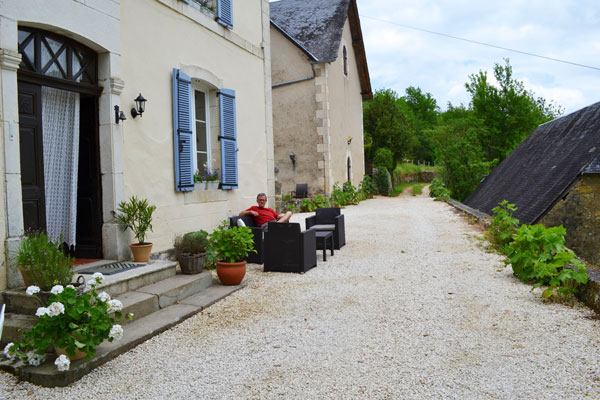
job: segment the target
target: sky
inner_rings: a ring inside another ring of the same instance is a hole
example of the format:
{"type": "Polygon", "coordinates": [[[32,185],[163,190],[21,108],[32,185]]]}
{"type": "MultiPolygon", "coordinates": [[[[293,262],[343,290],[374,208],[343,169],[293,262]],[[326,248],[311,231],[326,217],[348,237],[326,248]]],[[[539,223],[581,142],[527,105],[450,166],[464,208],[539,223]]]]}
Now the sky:
{"type": "Polygon", "coordinates": [[[494,63],[504,64],[504,58],[509,58],[515,79],[522,81],[526,89],[564,108],[565,114],[600,101],[600,0],[506,0],[499,2],[484,0],[357,0],[370,75],[373,90],[390,88],[403,96],[407,87],[414,86],[432,94],[443,111],[448,103],[469,105],[469,97],[464,86],[471,75],[485,70],[492,78],[494,63]],[[414,30],[393,24],[399,24],[567,61],[597,68],[593,69],[557,62],[414,30]]]}

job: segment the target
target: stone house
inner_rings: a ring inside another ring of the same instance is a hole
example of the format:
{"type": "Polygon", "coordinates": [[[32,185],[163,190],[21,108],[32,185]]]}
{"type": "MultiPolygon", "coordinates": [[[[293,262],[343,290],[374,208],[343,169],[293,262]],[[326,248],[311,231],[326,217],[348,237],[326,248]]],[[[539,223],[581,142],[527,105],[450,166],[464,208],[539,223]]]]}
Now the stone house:
{"type": "Polygon", "coordinates": [[[362,101],[373,98],[356,0],[282,0],[270,3],[273,104],[273,123],[276,187],[278,193],[285,195],[295,190],[296,184],[308,183],[308,192],[312,195],[319,193],[330,194],[334,184],[349,181],[356,185],[363,179],[364,171],[362,101]]]}
{"type": "Polygon", "coordinates": [[[491,215],[494,207],[504,199],[518,206],[515,216],[523,223],[530,224],[540,223],[548,226],[562,225],[567,229],[566,244],[582,258],[596,265],[600,265],[600,102],[541,125],[506,158],[491,173],[465,201],[466,205],[491,215]]]}
{"type": "Polygon", "coordinates": [[[60,232],[79,258],[129,259],[130,234],[121,230],[114,220],[119,202],[135,195],[157,206],[148,240],[154,243],[154,254],[170,249],[176,234],[200,229],[211,230],[222,220],[253,203],[257,192],[274,193],[271,97],[269,0],[111,0],[95,1],[63,0],[4,0],[0,9],[0,176],[0,195],[5,201],[0,208],[0,259],[0,290],[18,285],[20,279],[6,266],[25,229],[45,229],[54,238],[60,232]],[[194,171],[204,168],[222,171],[219,190],[200,190],[194,183],[194,171]],[[141,94],[147,100],[142,116],[134,100],[141,94]]]}

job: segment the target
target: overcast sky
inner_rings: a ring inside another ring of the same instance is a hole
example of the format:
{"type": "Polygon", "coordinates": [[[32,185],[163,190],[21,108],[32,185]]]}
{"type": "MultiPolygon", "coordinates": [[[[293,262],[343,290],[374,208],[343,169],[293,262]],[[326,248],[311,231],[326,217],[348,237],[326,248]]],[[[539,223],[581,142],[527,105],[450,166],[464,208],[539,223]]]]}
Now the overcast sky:
{"type": "Polygon", "coordinates": [[[469,75],[485,69],[491,77],[494,63],[504,63],[502,58],[509,58],[515,78],[524,82],[527,89],[564,107],[566,114],[600,100],[600,0],[506,0],[502,2],[475,0],[357,0],[373,89],[391,88],[402,96],[407,86],[416,86],[433,95],[444,110],[448,101],[455,105],[468,104],[469,98],[464,87],[469,75]],[[524,55],[418,31],[368,18],[375,18],[427,30],[599,68],[589,69],[524,55]]]}

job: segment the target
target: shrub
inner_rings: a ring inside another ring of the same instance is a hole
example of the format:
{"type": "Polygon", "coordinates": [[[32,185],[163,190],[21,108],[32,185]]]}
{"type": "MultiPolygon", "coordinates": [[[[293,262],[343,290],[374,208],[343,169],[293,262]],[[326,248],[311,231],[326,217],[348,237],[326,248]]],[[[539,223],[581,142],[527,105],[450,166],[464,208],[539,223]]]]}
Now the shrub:
{"type": "Polygon", "coordinates": [[[436,201],[445,201],[450,198],[450,194],[449,190],[445,187],[444,183],[438,178],[434,178],[429,187],[430,191],[430,197],[434,197],[436,201]]]}
{"type": "Polygon", "coordinates": [[[303,199],[301,205],[301,211],[304,212],[311,212],[315,211],[317,207],[316,206],[312,200],[307,198],[308,199],[303,199]]]}
{"type": "Polygon", "coordinates": [[[519,222],[517,218],[513,217],[513,213],[517,210],[516,206],[504,200],[496,207],[492,209],[494,214],[487,232],[488,241],[501,253],[505,254],[507,250],[506,247],[512,240],[512,236],[516,233],[519,222]]]}
{"type": "Polygon", "coordinates": [[[329,207],[330,203],[328,198],[326,196],[322,195],[318,195],[313,199],[313,203],[315,207],[315,209],[318,208],[324,208],[329,207]]]}
{"type": "Polygon", "coordinates": [[[388,196],[390,192],[387,169],[384,167],[378,167],[374,177],[375,182],[377,186],[379,193],[385,196],[388,196]]]}
{"type": "Polygon", "coordinates": [[[208,233],[202,230],[195,232],[189,232],[183,235],[176,236],[174,243],[174,248],[177,254],[198,254],[205,253],[208,246],[208,233]]]}
{"type": "Polygon", "coordinates": [[[359,185],[359,192],[363,198],[364,199],[373,197],[373,195],[377,193],[377,186],[373,179],[368,175],[364,175],[363,179],[359,185]]]}
{"type": "Polygon", "coordinates": [[[152,231],[152,224],[151,226],[152,215],[156,208],[155,206],[149,205],[146,199],[139,200],[133,195],[128,202],[120,202],[118,207],[119,215],[117,215],[117,220],[124,232],[128,227],[133,231],[134,235],[138,240],[139,245],[144,243],[147,230],[152,231]]]}
{"type": "Polygon", "coordinates": [[[394,159],[392,151],[388,148],[382,147],[377,150],[374,157],[373,164],[374,166],[379,167],[383,166],[389,171],[393,171],[395,166],[394,163],[394,159]]]}
{"type": "Polygon", "coordinates": [[[257,252],[254,248],[254,243],[252,231],[249,227],[228,227],[227,221],[223,221],[209,236],[209,241],[212,255],[219,261],[230,263],[242,262],[247,256],[249,252],[257,252]]]}

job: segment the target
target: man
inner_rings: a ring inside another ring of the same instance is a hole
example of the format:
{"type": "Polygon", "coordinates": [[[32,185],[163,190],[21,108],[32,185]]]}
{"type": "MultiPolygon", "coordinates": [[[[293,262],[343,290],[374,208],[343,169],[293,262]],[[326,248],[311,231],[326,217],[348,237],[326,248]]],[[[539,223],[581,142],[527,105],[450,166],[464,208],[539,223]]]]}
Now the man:
{"type": "Polygon", "coordinates": [[[249,214],[252,215],[257,226],[261,226],[266,223],[274,221],[281,222],[289,222],[289,221],[293,213],[289,211],[284,214],[280,215],[274,210],[265,206],[267,201],[267,197],[265,193],[259,193],[257,196],[257,202],[258,206],[253,206],[239,213],[240,216],[249,214]]]}

